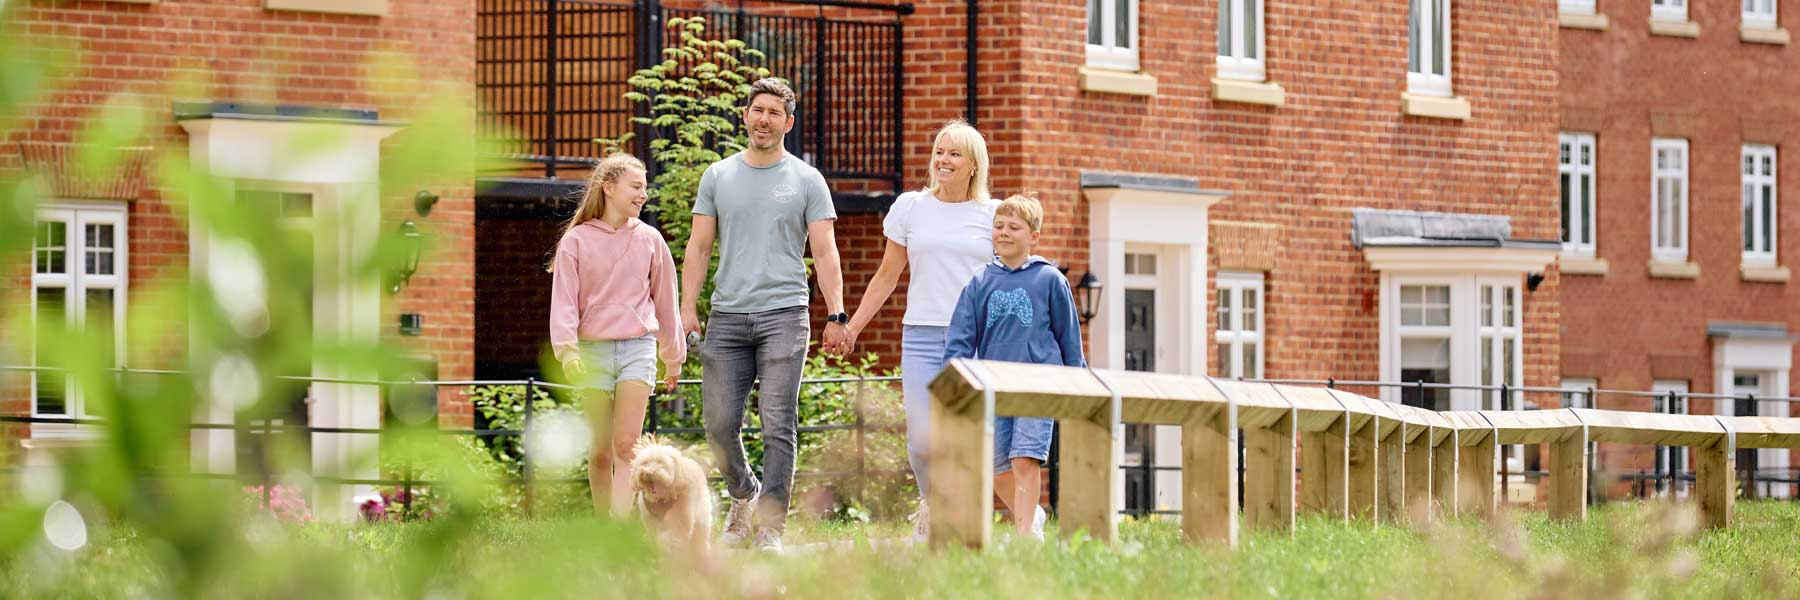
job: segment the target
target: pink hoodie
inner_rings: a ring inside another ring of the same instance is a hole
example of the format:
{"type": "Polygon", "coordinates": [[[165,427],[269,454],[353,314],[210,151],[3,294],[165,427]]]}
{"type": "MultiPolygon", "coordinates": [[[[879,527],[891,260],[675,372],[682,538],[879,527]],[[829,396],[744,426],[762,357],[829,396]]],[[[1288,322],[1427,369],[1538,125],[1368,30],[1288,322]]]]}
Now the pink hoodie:
{"type": "Polygon", "coordinates": [[[578,340],[621,340],[657,332],[660,359],[674,371],[685,361],[686,350],[678,307],[677,270],[661,233],[633,217],[617,230],[600,219],[591,219],[574,227],[560,240],[554,263],[550,325],[551,346],[557,359],[565,362],[575,354],[578,340]]]}

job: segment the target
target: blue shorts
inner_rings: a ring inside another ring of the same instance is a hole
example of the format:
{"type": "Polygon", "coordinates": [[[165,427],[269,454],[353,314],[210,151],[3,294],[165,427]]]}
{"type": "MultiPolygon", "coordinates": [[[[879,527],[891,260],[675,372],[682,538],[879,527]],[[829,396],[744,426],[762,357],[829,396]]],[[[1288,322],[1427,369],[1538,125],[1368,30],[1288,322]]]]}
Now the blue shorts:
{"type": "Polygon", "coordinates": [[[653,334],[621,340],[581,340],[578,344],[582,365],[587,374],[583,381],[577,382],[579,387],[594,389],[611,390],[619,383],[627,381],[640,381],[654,386],[656,371],[656,356],[657,342],[653,334]]]}
{"type": "Polygon", "coordinates": [[[996,417],[994,425],[994,473],[997,475],[1011,471],[1011,458],[1031,458],[1043,462],[1047,461],[1055,424],[1054,419],[1031,417],[996,417]]]}

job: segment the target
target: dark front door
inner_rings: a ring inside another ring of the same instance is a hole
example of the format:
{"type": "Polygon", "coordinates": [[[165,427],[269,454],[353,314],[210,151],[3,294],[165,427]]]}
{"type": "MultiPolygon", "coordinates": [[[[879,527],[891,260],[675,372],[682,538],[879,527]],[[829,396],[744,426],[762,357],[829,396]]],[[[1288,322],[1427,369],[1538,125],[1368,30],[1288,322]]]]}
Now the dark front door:
{"type": "MultiPolygon", "coordinates": [[[[1125,478],[1126,486],[1125,509],[1131,514],[1142,515],[1156,509],[1155,472],[1155,425],[1127,424],[1125,428],[1125,478]]],[[[1151,290],[1125,290],[1125,370],[1150,372],[1155,371],[1155,292],[1151,290]]]]}

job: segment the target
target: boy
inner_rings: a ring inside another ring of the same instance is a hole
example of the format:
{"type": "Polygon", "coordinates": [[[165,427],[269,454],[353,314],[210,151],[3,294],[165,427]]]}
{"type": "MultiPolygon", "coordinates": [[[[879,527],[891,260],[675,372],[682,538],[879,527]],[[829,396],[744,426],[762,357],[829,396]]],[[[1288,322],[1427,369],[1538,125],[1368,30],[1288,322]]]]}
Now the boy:
{"type": "MultiPolygon", "coordinates": [[[[966,358],[1085,367],[1078,320],[1069,284],[1060,271],[1046,259],[1032,254],[1041,232],[1043,209],[1037,199],[1013,195],[996,207],[992,235],[996,260],[970,280],[961,293],[949,328],[945,359],[966,358]]],[[[1039,503],[1041,484],[1040,466],[1047,458],[1054,426],[1053,418],[997,417],[994,428],[994,488],[1012,514],[1018,533],[1042,541],[1045,514],[1039,503]],[[1027,520],[1024,506],[1035,508],[1027,520]]]]}

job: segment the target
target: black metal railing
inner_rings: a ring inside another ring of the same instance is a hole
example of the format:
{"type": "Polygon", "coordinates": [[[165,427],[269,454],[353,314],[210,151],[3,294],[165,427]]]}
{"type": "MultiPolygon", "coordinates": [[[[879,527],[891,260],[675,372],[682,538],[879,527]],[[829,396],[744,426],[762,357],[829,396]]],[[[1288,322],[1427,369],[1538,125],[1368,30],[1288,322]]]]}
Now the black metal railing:
{"type": "Polygon", "coordinates": [[[629,122],[639,108],[623,99],[631,73],[661,60],[666,21],[671,18],[706,17],[711,31],[734,37],[765,53],[770,72],[793,83],[800,98],[795,127],[787,139],[788,149],[820,169],[826,177],[888,181],[897,192],[901,183],[903,47],[901,16],[912,13],[912,5],[820,0],[757,0],[752,8],[739,1],[730,9],[670,8],[655,0],[615,1],[575,0],[479,0],[477,7],[477,135],[490,143],[490,150],[513,160],[543,165],[545,178],[554,178],[560,167],[596,158],[600,149],[592,140],[638,130],[640,139],[658,134],[629,122]],[[794,15],[795,7],[817,9],[813,15],[794,15]]]}

